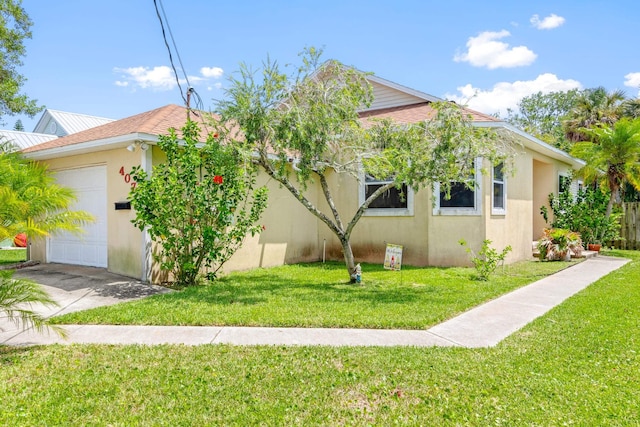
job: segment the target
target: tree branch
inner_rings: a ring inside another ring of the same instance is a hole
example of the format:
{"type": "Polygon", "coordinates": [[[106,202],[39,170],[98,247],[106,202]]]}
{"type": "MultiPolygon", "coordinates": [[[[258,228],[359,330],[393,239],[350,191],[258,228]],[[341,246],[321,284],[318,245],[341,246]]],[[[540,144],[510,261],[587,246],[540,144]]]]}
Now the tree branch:
{"type": "Polygon", "coordinates": [[[336,235],[340,237],[344,236],[344,231],[340,228],[328,217],[311,203],[288,179],[279,175],[272,166],[271,162],[269,161],[265,152],[261,150],[260,154],[259,163],[267,173],[271,177],[279,182],[308,210],[327,225],[336,235]]]}
{"type": "Polygon", "coordinates": [[[318,175],[324,195],[327,202],[331,210],[336,221],[337,227],[344,231],[344,227],[330,191],[326,177],[324,174],[318,173],[318,175]]]}
{"type": "Polygon", "coordinates": [[[365,200],[365,201],[359,208],[351,220],[348,224],[345,233],[346,238],[349,239],[352,231],[355,226],[364,213],[368,208],[371,203],[375,200],[382,194],[397,185],[393,182],[390,183],[386,184],[379,188],[365,200]]]}

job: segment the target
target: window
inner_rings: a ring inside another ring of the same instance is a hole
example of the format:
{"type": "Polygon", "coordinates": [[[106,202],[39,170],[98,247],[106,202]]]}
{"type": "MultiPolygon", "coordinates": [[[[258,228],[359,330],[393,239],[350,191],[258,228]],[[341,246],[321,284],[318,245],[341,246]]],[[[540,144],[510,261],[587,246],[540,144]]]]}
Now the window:
{"type": "Polygon", "coordinates": [[[440,203],[440,208],[475,208],[475,188],[473,183],[469,184],[471,188],[467,184],[460,182],[455,182],[451,184],[449,199],[445,191],[441,191],[439,195],[440,203]]]}
{"type": "Polygon", "coordinates": [[[480,186],[481,178],[480,169],[481,159],[477,159],[474,163],[474,171],[469,183],[457,182],[451,183],[450,198],[447,198],[446,191],[440,191],[440,183],[434,184],[434,194],[436,194],[436,205],[433,211],[433,215],[479,215],[481,212],[481,195],[480,186]]]}
{"type": "Polygon", "coordinates": [[[493,167],[492,182],[492,214],[497,215],[504,215],[506,212],[506,183],[504,173],[504,164],[501,163],[493,167]]]}
{"type": "MultiPolygon", "coordinates": [[[[393,187],[386,191],[370,204],[365,214],[368,216],[386,216],[413,215],[413,190],[406,185],[402,185],[400,189],[393,187]]],[[[361,185],[359,201],[361,205],[372,194],[381,187],[393,181],[390,180],[378,180],[369,175],[365,175],[361,185]]]]}
{"type": "Polygon", "coordinates": [[[571,191],[571,179],[569,176],[565,175],[559,175],[558,186],[558,192],[561,193],[569,191],[571,191]]]}
{"type": "MultiPolygon", "coordinates": [[[[398,209],[407,209],[407,185],[402,185],[401,189],[394,187],[386,191],[369,205],[369,208],[398,209]]],[[[383,186],[391,182],[390,180],[382,181],[376,180],[368,174],[365,178],[365,200],[376,191],[383,186]]]]}

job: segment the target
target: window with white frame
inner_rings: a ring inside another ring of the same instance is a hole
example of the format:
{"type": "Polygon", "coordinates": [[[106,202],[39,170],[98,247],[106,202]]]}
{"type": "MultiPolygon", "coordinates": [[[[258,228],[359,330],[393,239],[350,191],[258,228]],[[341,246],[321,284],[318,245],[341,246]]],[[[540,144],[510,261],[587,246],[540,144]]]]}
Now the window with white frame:
{"type": "MultiPolygon", "coordinates": [[[[392,187],[384,192],[371,203],[365,213],[368,216],[384,216],[413,215],[413,190],[404,183],[400,188],[392,187]]],[[[375,191],[393,181],[389,179],[385,180],[379,180],[369,175],[364,175],[364,179],[361,180],[359,203],[361,206],[375,191]]]]}
{"type": "Polygon", "coordinates": [[[434,193],[436,197],[433,215],[479,215],[481,212],[481,191],[480,187],[481,179],[481,173],[480,169],[481,159],[475,159],[473,170],[468,182],[452,182],[450,189],[449,194],[441,188],[440,182],[434,185],[434,193]]]}
{"type": "Polygon", "coordinates": [[[497,215],[506,214],[506,181],[504,173],[504,163],[499,164],[494,166],[492,172],[492,214],[497,215]]]}
{"type": "Polygon", "coordinates": [[[572,182],[570,176],[563,174],[559,174],[558,177],[558,193],[562,193],[564,192],[571,191],[571,184],[572,182]]]}

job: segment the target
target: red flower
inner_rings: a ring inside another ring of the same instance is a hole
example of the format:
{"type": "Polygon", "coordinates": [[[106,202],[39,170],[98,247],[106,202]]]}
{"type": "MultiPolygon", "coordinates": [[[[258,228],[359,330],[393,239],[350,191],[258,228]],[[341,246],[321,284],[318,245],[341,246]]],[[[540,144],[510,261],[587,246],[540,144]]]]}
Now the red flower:
{"type": "Polygon", "coordinates": [[[213,179],[213,182],[216,184],[222,184],[223,182],[223,177],[219,175],[215,175],[213,179]]]}
{"type": "Polygon", "coordinates": [[[218,133],[214,133],[213,136],[214,140],[215,139],[219,138],[219,134],[218,133]]]}

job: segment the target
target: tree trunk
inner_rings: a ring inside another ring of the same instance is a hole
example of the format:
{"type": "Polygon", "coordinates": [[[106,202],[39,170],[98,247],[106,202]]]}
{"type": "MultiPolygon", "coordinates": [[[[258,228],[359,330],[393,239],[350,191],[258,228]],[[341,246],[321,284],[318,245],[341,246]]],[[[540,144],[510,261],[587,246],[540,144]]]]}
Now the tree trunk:
{"type": "Polygon", "coordinates": [[[619,188],[616,188],[611,190],[610,198],[609,199],[606,210],[606,218],[609,218],[612,212],[612,211],[614,204],[618,197],[619,188]]]}
{"type": "Polygon", "coordinates": [[[340,238],[341,242],[346,266],[349,274],[350,279],[350,283],[356,283],[356,272],[355,261],[353,253],[348,239],[344,239],[340,238]]]}

